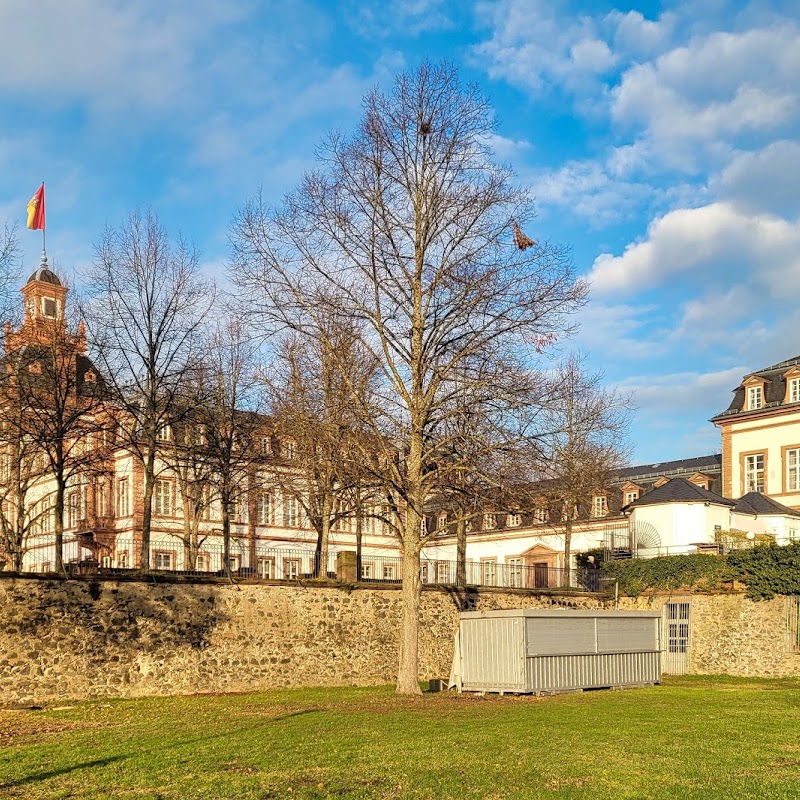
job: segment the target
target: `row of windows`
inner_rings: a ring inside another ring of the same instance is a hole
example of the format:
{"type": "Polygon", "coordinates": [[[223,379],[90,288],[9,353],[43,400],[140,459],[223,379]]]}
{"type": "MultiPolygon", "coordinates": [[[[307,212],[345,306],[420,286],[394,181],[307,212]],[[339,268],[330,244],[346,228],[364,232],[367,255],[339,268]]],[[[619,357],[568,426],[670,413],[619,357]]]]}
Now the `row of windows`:
{"type": "MultiPolygon", "coordinates": [[[[189,446],[206,444],[206,431],[202,425],[188,426],[185,434],[184,443],[189,446]]],[[[257,443],[258,453],[263,456],[279,455],[274,450],[272,437],[264,435],[258,438],[257,443]]],[[[297,454],[295,441],[286,440],[280,443],[280,455],[287,460],[294,460],[297,454]]],[[[172,426],[166,425],[158,429],[156,436],[157,440],[163,442],[171,442],[173,438],[172,426]]]]}
{"type": "MultiPolygon", "coordinates": [[[[747,388],[747,395],[746,410],[757,410],[764,407],[764,394],[763,385],[755,385],[747,388]]],[[[800,402],[800,377],[790,379],[787,386],[786,401],[793,403],[800,402]]]]}

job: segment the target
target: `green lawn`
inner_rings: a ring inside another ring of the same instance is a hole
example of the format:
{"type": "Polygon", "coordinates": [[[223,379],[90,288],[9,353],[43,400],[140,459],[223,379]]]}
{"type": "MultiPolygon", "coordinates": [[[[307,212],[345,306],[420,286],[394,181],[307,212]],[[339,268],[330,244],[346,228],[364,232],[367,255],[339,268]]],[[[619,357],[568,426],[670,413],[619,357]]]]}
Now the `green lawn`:
{"type": "Polygon", "coordinates": [[[432,694],[417,698],[398,698],[390,688],[276,691],[266,694],[161,698],[130,701],[96,701],[39,710],[0,710],[0,798],[399,798],[579,798],[800,798],[800,680],[671,679],[664,686],[616,692],[604,691],[539,698],[432,694]]]}

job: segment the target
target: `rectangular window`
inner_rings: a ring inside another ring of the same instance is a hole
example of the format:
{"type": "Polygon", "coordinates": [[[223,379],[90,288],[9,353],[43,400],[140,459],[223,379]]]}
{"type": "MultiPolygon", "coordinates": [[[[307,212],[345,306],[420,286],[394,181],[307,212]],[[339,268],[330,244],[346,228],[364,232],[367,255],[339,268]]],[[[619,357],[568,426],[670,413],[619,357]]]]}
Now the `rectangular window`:
{"type": "Polygon", "coordinates": [[[129,514],[129,503],[128,478],[120,478],[117,483],[117,517],[127,517],[129,514]]]}
{"type": "Polygon", "coordinates": [[[172,440],[172,433],[170,425],[164,425],[156,430],[156,440],[164,442],[168,442],[172,440]]]}
{"type": "Polygon", "coordinates": [[[764,482],[764,453],[760,454],[746,455],[744,461],[745,493],[756,491],[764,494],[765,487],[764,482]]]}
{"type": "Polygon", "coordinates": [[[361,580],[371,580],[374,576],[374,565],[370,563],[362,563],[361,570],[361,580]]]}
{"type": "Polygon", "coordinates": [[[173,555],[171,552],[159,551],[154,552],[154,559],[155,561],[154,566],[156,570],[171,570],[173,567],[173,555]]]}
{"type": "Polygon", "coordinates": [[[295,580],[299,577],[300,571],[300,559],[284,559],[283,564],[283,572],[285,580],[295,580]]]}
{"type": "Polygon", "coordinates": [[[209,554],[205,553],[198,553],[196,557],[195,564],[195,571],[200,572],[206,572],[210,571],[210,561],[209,554]]]}
{"type": "Polygon", "coordinates": [[[172,516],[172,481],[164,479],[155,480],[153,495],[153,512],[155,516],[172,516]]]}
{"type": "Polygon", "coordinates": [[[396,569],[394,564],[384,564],[382,570],[382,578],[385,580],[395,580],[396,574],[396,569]]]}
{"type": "Polygon", "coordinates": [[[127,569],[129,561],[128,560],[128,551],[122,551],[117,554],[117,567],[121,569],[127,569]]]}
{"type": "Polygon", "coordinates": [[[73,492],[69,494],[67,503],[68,507],[68,526],[71,528],[76,528],[80,517],[80,496],[79,492],[73,492]]]}
{"type": "Polygon", "coordinates": [[[508,572],[509,586],[513,588],[521,588],[523,585],[522,579],[523,573],[523,559],[520,557],[514,557],[512,558],[507,558],[506,563],[508,566],[508,572]]]}
{"type": "Polygon", "coordinates": [[[482,583],[485,586],[495,586],[497,583],[497,562],[495,558],[481,561],[482,583]]]}
{"type": "Polygon", "coordinates": [[[295,442],[291,441],[286,441],[283,445],[283,450],[285,459],[289,460],[293,460],[296,456],[296,446],[295,442]]]}
{"type": "Polygon", "coordinates": [[[607,497],[604,495],[600,495],[592,497],[592,516],[596,518],[604,516],[608,513],[607,497]]]}
{"type": "Polygon", "coordinates": [[[753,410],[762,408],[763,402],[763,390],[762,386],[754,386],[748,388],[748,409],[753,410]]]}
{"type": "Polygon", "coordinates": [[[291,495],[284,497],[283,507],[284,515],[284,527],[298,527],[299,523],[298,501],[296,497],[291,495]]]}
{"type": "Polygon", "coordinates": [[[800,402],[800,378],[792,378],[789,383],[789,389],[788,396],[789,402],[800,402]]]}
{"type": "Polygon", "coordinates": [[[638,499],[640,493],[636,490],[632,490],[634,491],[629,491],[625,493],[625,506],[633,502],[638,499]]]}
{"type": "Polygon", "coordinates": [[[485,513],[483,517],[483,530],[491,530],[497,527],[496,519],[496,515],[493,513],[485,513]]]}
{"type": "Polygon", "coordinates": [[[272,525],[272,494],[266,491],[262,491],[257,495],[256,512],[257,524],[264,525],[272,525]]]}
{"type": "Polygon", "coordinates": [[[427,563],[422,563],[420,566],[420,579],[421,583],[426,584],[429,580],[429,569],[427,563]]]}
{"type": "Polygon", "coordinates": [[[259,557],[257,561],[257,574],[259,578],[266,580],[270,580],[274,578],[275,572],[274,570],[275,564],[274,558],[266,557],[259,557]]]}
{"type": "Polygon", "coordinates": [[[520,514],[516,512],[512,512],[507,515],[507,519],[506,523],[507,527],[520,527],[522,519],[520,514]]]}
{"type": "Polygon", "coordinates": [[[786,487],[787,491],[800,491],[800,449],[791,449],[786,451],[786,487]]]}
{"type": "Polygon", "coordinates": [[[43,499],[42,504],[40,525],[42,533],[46,534],[52,532],[53,514],[53,507],[54,499],[51,495],[43,499]]]}
{"type": "Polygon", "coordinates": [[[229,555],[228,561],[229,571],[232,573],[236,572],[240,569],[241,565],[241,559],[240,555],[236,554],[237,555],[229,555]]]}
{"type": "Polygon", "coordinates": [[[268,456],[272,454],[271,437],[267,436],[262,436],[259,441],[259,449],[260,455],[264,456],[268,456]]]}
{"type": "Polygon", "coordinates": [[[436,582],[440,584],[448,584],[450,581],[450,571],[448,562],[436,562],[436,582]]]}
{"type": "Polygon", "coordinates": [[[548,516],[546,507],[542,505],[539,505],[534,508],[533,514],[534,522],[539,523],[543,523],[547,521],[547,516],[548,516]]]}

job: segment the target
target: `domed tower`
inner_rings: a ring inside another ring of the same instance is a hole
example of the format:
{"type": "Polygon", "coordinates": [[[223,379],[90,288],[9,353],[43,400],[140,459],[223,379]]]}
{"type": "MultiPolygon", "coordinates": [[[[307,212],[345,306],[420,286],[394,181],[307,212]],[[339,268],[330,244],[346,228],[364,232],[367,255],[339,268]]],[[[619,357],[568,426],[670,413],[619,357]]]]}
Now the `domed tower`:
{"type": "MultiPolygon", "coordinates": [[[[68,291],[59,278],[47,265],[43,259],[42,264],[32,273],[21,290],[23,296],[24,310],[23,322],[19,330],[15,332],[11,330],[10,325],[6,325],[6,351],[12,351],[26,344],[47,344],[52,342],[54,334],[62,336],[66,335],[66,298],[68,291]]],[[[79,352],[84,352],[85,348],[83,325],[72,343],[79,352]]]]}

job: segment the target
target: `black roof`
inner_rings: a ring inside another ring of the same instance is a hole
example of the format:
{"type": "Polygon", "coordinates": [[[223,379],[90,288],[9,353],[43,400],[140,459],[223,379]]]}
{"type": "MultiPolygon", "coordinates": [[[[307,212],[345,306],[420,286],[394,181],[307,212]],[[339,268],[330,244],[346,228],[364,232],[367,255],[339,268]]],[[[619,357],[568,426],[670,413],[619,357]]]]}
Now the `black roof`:
{"type": "Polygon", "coordinates": [[[666,483],[653,489],[628,505],[626,508],[634,508],[639,506],[672,502],[709,502],[719,505],[736,506],[736,501],[725,498],[720,495],[700,487],[682,477],[673,477],[666,483]]]}
{"type": "Polygon", "coordinates": [[[739,498],[734,508],[734,511],[756,515],[761,514],[773,514],[787,515],[800,518],[800,511],[792,509],[763,494],[756,492],[751,492],[739,498]]]}
{"type": "Polygon", "coordinates": [[[678,476],[685,473],[692,474],[696,472],[717,472],[721,470],[722,460],[721,454],[712,454],[705,456],[668,461],[623,468],[614,471],[614,476],[621,480],[630,480],[651,478],[661,476],[678,476]]]}
{"type": "Polygon", "coordinates": [[[33,273],[32,273],[27,282],[29,283],[33,281],[40,281],[58,286],[62,286],[62,283],[56,274],[46,267],[41,266],[33,273]]]}
{"type": "MultiPolygon", "coordinates": [[[[786,382],[784,376],[787,371],[793,367],[800,367],[800,355],[799,355],[761,369],[746,374],[738,387],[733,390],[733,398],[728,408],[724,411],[712,417],[712,422],[742,412],[746,413],[745,406],[746,392],[744,384],[750,377],[757,377],[764,380],[764,393],[762,409],[782,405],[786,394],[786,382]]],[[[761,409],[752,412],[757,414],[761,409]]]]}

